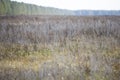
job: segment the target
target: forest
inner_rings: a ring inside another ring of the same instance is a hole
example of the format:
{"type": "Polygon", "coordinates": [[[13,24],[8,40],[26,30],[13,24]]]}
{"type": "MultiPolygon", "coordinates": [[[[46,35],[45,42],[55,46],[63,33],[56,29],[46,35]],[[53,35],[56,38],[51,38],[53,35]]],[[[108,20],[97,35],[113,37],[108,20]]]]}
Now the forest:
{"type": "Polygon", "coordinates": [[[74,12],[68,10],[64,10],[55,8],[45,7],[39,6],[32,4],[28,4],[21,2],[12,1],[8,0],[0,0],[0,15],[68,15],[69,14],[74,15],[74,12]]]}
{"type": "Polygon", "coordinates": [[[40,6],[32,4],[28,4],[26,3],[13,1],[7,0],[0,0],[0,15],[78,15],[76,16],[83,15],[81,16],[88,15],[120,15],[120,10],[70,10],[60,9],[49,7],[40,6]]]}

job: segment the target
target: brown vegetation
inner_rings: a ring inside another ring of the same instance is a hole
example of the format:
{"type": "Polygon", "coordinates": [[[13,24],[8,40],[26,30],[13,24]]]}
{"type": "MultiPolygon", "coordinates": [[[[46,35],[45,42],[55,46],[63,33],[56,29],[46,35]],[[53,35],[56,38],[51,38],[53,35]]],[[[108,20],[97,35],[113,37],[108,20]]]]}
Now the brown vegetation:
{"type": "Polygon", "coordinates": [[[3,80],[119,80],[120,78],[119,73],[120,75],[120,21],[120,17],[118,16],[1,16],[0,19],[0,79],[3,80]]]}

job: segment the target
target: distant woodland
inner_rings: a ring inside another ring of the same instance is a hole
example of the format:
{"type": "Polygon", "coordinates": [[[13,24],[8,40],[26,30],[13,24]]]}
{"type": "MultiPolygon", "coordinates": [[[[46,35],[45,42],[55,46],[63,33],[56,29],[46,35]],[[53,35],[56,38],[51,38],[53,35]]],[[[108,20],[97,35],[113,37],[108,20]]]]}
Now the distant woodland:
{"type": "Polygon", "coordinates": [[[0,15],[120,15],[120,10],[116,11],[117,10],[108,10],[110,11],[102,10],[74,10],[76,11],[68,10],[60,9],[49,7],[38,6],[33,4],[29,4],[21,2],[12,1],[8,0],[0,0],[0,15]]]}
{"type": "Polygon", "coordinates": [[[73,16],[74,12],[66,10],[62,10],[54,8],[46,7],[39,6],[31,4],[22,3],[8,0],[0,0],[0,15],[25,15],[23,14],[28,15],[34,15],[49,14],[49,15],[52,14],[52,15],[57,14],[59,15],[72,14],[73,16]]]}

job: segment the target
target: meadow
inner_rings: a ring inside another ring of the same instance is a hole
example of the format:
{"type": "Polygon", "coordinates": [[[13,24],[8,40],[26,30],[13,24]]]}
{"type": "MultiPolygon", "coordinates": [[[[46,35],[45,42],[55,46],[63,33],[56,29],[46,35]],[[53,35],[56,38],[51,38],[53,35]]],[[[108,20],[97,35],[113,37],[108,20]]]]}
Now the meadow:
{"type": "Polygon", "coordinates": [[[120,78],[120,16],[54,16],[48,16],[25,16],[21,15],[23,16],[0,16],[0,80],[119,80],[120,78]]]}

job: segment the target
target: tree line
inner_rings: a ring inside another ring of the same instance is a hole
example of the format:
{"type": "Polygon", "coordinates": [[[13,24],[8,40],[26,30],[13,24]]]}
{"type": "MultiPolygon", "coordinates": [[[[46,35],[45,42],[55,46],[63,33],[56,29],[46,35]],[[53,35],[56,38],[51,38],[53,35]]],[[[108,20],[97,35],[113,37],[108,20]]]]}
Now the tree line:
{"type": "Polygon", "coordinates": [[[8,0],[0,0],[0,15],[63,15],[72,14],[73,16],[74,12],[67,10],[61,10],[56,8],[46,7],[39,6],[32,4],[28,4],[21,2],[12,1],[8,0]]]}
{"type": "Polygon", "coordinates": [[[12,1],[8,0],[0,0],[0,15],[120,15],[120,10],[74,10],[76,11],[68,10],[61,9],[49,7],[38,6],[33,4],[29,4],[21,2],[12,1]]]}

